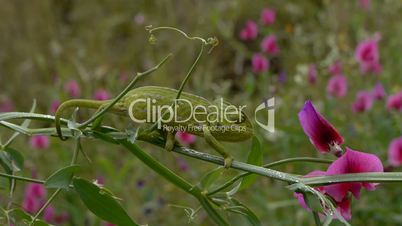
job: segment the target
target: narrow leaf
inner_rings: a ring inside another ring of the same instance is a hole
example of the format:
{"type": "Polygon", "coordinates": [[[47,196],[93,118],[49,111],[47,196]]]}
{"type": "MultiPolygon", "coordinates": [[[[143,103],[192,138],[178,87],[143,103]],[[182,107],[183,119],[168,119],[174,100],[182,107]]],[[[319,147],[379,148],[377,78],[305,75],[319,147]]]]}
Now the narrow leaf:
{"type": "MultiPolygon", "coordinates": [[[[263,155],[260,142],[256,136],[254,136],[252,142],[252,148],[249,154],[248,158],[247,163],[255,165],[260,166],[263,164],[263,155]]],[[[241,190],[245,189],[252,185],[255,181],[257,177],[255,174],[244,177],[241,184],[240,189],[241,190]]]]}
{"type": "Polygon", "coordinates": [[[241,214],[246,217],[249,222],[254,226],[261,226],[261,223],[257,216],[246,206],[239,201],[235,199],[232,198],[231,200],[234,205],[240,208],[236,208],[237,212],[241,214]]]}
{"type": "Polygon", "coordinates": [[[205,189],[203,190],[208,190],[208,189],[219,177],[222,173],[224,169],[224,167],[218,167],[210,171],[201,179],[200,184],[201,188],[205,189]]]}
{"type": "Polygon", "coordinates": [[[126,212],[116,200],[106,192],[96,185],[86,180],[78,178],[74,178],[73,183],[74,187],[81,199],[88,209],[100,218],[111,223],[115,224],[119,226],[134,226],[138,225],[130,218],[126,212]]]}
{"type": "Polygon", "coordinates": [[[71,165],[73,166],[68,166],[60,169],[58,170],[50,176],[49,177],[44,184],[46,188],[57,188],[68,189],[71,182],[71,180],[75,172],[79,169],[79,165],[71,165]]]}
{"type": "Polygon", "coordinates": [[[12,161],[12,164],[17,168],[20,170],[23,168],[24,162],[24,158],[22,154],[18,151],[15,149],[8,147],[6,147],[5,150],[10,156],[12,161]]]}

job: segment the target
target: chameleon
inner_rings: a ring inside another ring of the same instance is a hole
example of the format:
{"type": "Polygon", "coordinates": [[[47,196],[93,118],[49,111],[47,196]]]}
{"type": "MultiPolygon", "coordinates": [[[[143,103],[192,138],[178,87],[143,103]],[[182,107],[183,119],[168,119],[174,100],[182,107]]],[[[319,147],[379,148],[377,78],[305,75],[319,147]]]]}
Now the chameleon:
{"type": "MultiPolygon", "coordinates": [[[[223,107],[232,105],[225,101],[220,104],[216,101],[210,101],[200,96],[185,92],[181,93],[180,100],[186,100],[178,103],[175,106],[176,119],[182,119],[188,117],[191,110],[190,106],[199,106],[207,108],[206,114],[198,114],[196,119],[192,117],[187,120],[161,120],[167,119],[165,114],[160,114],[160,118],[154,117],[148,117],[156,115],[158,107],[167,106],[172,106],[175,100],[178,90],[166,87],[152,86],[142,86],[131,90],[116,103],[109,111],[115,114],[126,116],[139,120],[152,119],[145,122],[155,124],[160,122],[161,127],[156,129],[163,130],[168,127],[172,128],[179,127],[180,131],[189,133],[204,138],[208,144],[224,158],[224,166],[227,168],[231,166],[233,158],[224,148],[220,141],[227,142],[240,142],[251,138],[254,134],[253,126],[250,120],[241,108],[238,115],[230,115],[227,117],[221,117],[223,112],[221,111],[223,107]],[[217,109],[220,111],[212,112],[209,106],[216,106],[212,109],[217,109]],[[147,104],[152,103],[152,107],[147,110],[147,104]],[[146,102],[147,99],[153,102],[146,102]],[[218,116],[220,120],[216,120],[218,116]]],[[[60,126],[60,119],[64,110],[73,107],[80,107],[96,109],[100,109],[110,103],[112,100],[99,101],[86,99],[72,99],[62,103],[57,110],[55,114],[56,127],[59,137],[63,137],[60,126]]],[[[175,138],[175,131],[162,131],[165,136],[165,149],[172,150],[174,146],[175,138]]]]}

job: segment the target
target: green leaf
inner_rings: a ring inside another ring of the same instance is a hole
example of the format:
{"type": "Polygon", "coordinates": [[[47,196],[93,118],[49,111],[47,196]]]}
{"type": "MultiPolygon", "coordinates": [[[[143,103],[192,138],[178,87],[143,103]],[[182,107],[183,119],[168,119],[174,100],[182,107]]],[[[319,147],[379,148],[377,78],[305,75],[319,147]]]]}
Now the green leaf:
{"type": "Polygon", "coordinates": [[[17,170],[21,170],[23,168],[24,162],[24,158],[22,154],[18,151],[15,149],[8,147],[6,147],[5,150],[10,156],[12,161],[12,163],[14,166],[15,167],[19,169],[17,170]]]}
{"type": "Polygon", "coordinates": [[[260,226],[261,224],[261,223],[257,216],[246,206],[239,201],[235,199],[231,198],[230,201],[235,205],[228,208],[229,211],[240,214],[246,217],[250,224],[254,226],[260,226]]]}
{"type": "Polygon", "coordinates": [[[86,180],[78,178],[73,178],[73,184],[75,189],[83,202],[87,207],[93,213],[100,218],[111,223],[115,224],[119,226],[134,226],[138,225],[130,218],[126,212],[121,206],[108,192],[104,192],[101,188],[94,184],[86,180]]]}
{"type": "Polygon", "coordinates": [[[309,192],[305,192],[301,194],[303,194],[303,197],[306,203],[311,210],[318,212],[322,212],[322,207],[318,198],[313,194],[309,192]]]}
{"type": "Polygon", "coordinates": [[[222,173],[224,169],[224,167],[218,167],[210,171],[201,179],[200,184],[201,188],[205,190],[209,190],[208,189],[219,177],[222,173]]]}
{"type": "Polygon", "coordinates": [[[50,176],[49,177],[44,184],[46,188],[57,188],[68,189],[71,182],[71,180],[75,172],[79,169],[79,165],[71,165],[73,166],[68,166],[60,169],[58,170],[50,176]]]}
{"type": "MultiPolygon", "coordinates": [[[[19,132],[15,132],[4,145],[6,147],[8,147],[13,141],[20,133],[19,132]]],[[[30,119],[25,119],[21,125],[22,128],[28,128],[29,125],[31,121],[30,119]]],[[[30,110],[30,113],[33,113],[35,111],[36,107],[36,101],[34,98],[32,106],[30,110]]]]}
{"type": "Polygon", "coordinates": [[[241,182],[237,182],[236,186],[232,188],[232,189],[225,193],[229,196],[232,196],[237,193],[240,188],[241,184],[242,184],[241,182]]]}
{"type": "MultiPolygon", "coordinates": [[[[7,214],[13,219],[14,219],[15,223],[20,222],[25,222],[27,226],[32,220],[33,218],[33,216],[32,216],[21,209],[16,209],[18,208],[14,209],[8,210],[7,214]]],[[[37,219],[34,221],[36,222],[31,225],[36,226],[47,226],[51,225],[41,220],[37,219]]],[[[21,224],[17,224],[15,225],[19,225],[21,224]]]]}
{"type": "MultiPolygon", "coordinates": [[[[254,136],[252,142],[252,148],[249,154],[248,158],[247,163],[255,165],[260,166],[263,164],[263,155],[260,142],[256,136],[254,136]]],[[[247,188],[252,185],[255,181],[257,177],[257,175],[253,175],[250,175],[243,178],[242,183],[239,189],[242,190],[247,188]]]]}
{"type": "Polygon", "coordinates": [[[13,165],[12,165],[10,156],[7,152],[3,151],[0,151],[0,164],[8,174],[12,174],[13,170],[13,165]]]}

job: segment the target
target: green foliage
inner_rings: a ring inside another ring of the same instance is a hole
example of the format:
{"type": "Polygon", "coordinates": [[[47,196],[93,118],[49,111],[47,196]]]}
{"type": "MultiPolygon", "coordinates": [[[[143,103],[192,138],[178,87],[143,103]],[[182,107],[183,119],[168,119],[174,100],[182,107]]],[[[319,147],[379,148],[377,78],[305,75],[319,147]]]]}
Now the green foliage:
{"type": "Polygon", "coordinates": [[[126,212],[116,200],[110,193],[96,185],[86,180],[78,178],[75,178],[73,181],[74,189],[79,195],[81,199],[90,211],[92,212],[100,218],[109,222],[115,224],[119,226],[133,226],[138,225],[130,218],[126,212]]]}

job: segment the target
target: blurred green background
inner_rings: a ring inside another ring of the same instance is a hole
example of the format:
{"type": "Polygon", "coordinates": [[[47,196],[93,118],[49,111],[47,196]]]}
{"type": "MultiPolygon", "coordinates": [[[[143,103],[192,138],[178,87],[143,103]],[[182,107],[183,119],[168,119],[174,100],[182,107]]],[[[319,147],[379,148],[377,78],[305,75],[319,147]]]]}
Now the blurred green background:
{"type": "MultiPolygon", "coordinates": [[[[209,54],[205,54],[185,90],[212,100],[220,96],[238,105],[247,104],[250,116],[254,114],[253,109],[264,99],[274,96],[276,100],[276,131],[273,135],[257,129],[262,139],[265,163],[290,157],[305,156],[332,157],[320,155],[309,142],[298,122],[297,115],[305,100],[311,99],[320,111],[344,136],[348,147],[378,155],[387,165],[387,151],[390,140],[401,135],[402,125],[401,113],[387,112],[384,100],[375,102],[371,111],[356,114],[350,109],[358,90],[371,90],[379,80],[389,95],[402,90],[402,38],[402,2],[393,0],[373,1],[366,10],[356,1],[323,1],[319,0],[297,1],[270,0],[264,1],[227,0],[222,1],[120,0],[40,0],[35,1],[0,0],[0,103],[11,102],[13,111],[29,111],[33,98],[38,101],[38,113],[50,113],[51,103],[56,100],[64,101],[71,98],[63,87],[68,81],[76,80],[81,88],[80,98],[93,98],[97,89],[106,89],[112,96],[118,94],[135,74],[153,66],[169,53],[174,53],[174,57],[158,71],[142,81],[140,85],[155,85],[177,88],[198,53],[199,43],[192,42],[173,32],[158,32],[156,45],[148,42],[149,34],[145,29],[145,25],[177,27],[192,35],[206,38],[216,36],[221,43],[209,54]],[[376,32],[382,34],[379,44],[382,73],[362,75],[354,58],[354,52],[358,42],[374,36],[376,32]],[[260,74],[253,73],[250,60],[253,54],[260,51],[260,40],[269,33],[277,36],[280,53],[270,59],[270,70],[260,74]],[[348,94],[341,98],[330,97],[325,90],[329,79],[328,66],[338,60],[343,63],[343,74],[348,78],[348,94]],[[256,40],[244,42],[239,37],[239,32],[249,18],[259,24],[259,34],[256,40]],[[260,12],[266,6],[276,11],[276,22],[270,26],[260,25],[260,12]],[[318,73],[316,84],[310,85],[307,79],[308,64],[316,64],[318,73]],[[278,77],[286,75],[286,81],[278,77]]],[[[128,152],[120,148],[91,140],[85,140],[82,145],[92,161],[79,160],[84,167],[78,175],[90,179],[102,178],[106,186],[118,196],[132,218],[143,224],[156,225],[187,225],[188,219],[182,209],[171,205],[189,206],[196,210],[198,203],[151,171],[128,152]]],[[[260,177],[252,187],[237,194],[238,198],[258,215],[264,225],[313,225],[312,215],[300,207],[284,183],[260,177]]],[[[361,199],[352,203],[352,225],[402,225],[401,184],[383,184],[374,192],[363,192],[361,199]]],[[[43,150],[32,149],[28,144],[29,138],[20,136],[14,146],[25,155],[25,166],[21,175],[31,176],[34,170],[39,178],[45,178],[60,167],[68,164],[74,144],[51,137],[51,146],[43,150]]],[[[165,152],[161,149],[141,143],[142,147],[182,176],[196,183],[213,165],[165,152]]],[[[76,195],[72,192],[63,194],[53,203],[57,211],[67,211],[71,219],[64,225],[103,225],[81,203],[76,195]]],[[[304,175],[314,169],[326,169],[323,165],[294,164],[277,168],[283,171],[304,175]]],[[[245,162],[251,143],[245,142],[240,144],[224,144],[237,159],[245,162]]],[[[212,225],[202,210],[190,225],[212,225]]],[[[130,119],[110,116],[107,122],[122,128],[130,119]]],[[[192,147],[199,151],[213,152],[201,138],[192,147]]],[[[233,225],[248,225],[241,216],[230,214],[229,218],[233,225]]],[[[24,185],[19,182],[17,190],[16,206],[22,199],[24,185]]],[[[230,179],[236,172],[228,169],[221,177],[222,181],[230,179]]],[[[1,192],[1,206],[6,205],[7,189],[1,192]]],[[[12,132],[2,129],[1,134],[4,139],[12,132]]],[[[81,111],[82,120],[87,117],[86,111],[81,111]]],[[[34,122],[33,126],[52,126],[34,122]]]]}

